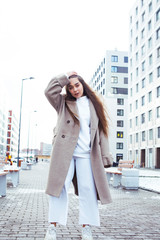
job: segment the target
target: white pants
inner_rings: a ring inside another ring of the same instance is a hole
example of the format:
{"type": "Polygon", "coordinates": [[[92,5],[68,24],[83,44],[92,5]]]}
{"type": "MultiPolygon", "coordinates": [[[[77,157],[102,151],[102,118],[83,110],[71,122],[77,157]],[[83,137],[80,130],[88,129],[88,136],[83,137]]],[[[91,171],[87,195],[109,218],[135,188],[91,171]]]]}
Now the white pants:
{"type": "Polygon", "coordinates": [[[99,217],[98,204],[96,191],[91,167],[91,163],[90,159],[75,157],[72,158],[72,159],[62,192],[61,191],[60,197],[57,197],[49,196],[49,222],[56,222],[63,225],[66,225],[67,221],[68,211],[68,195],[67,193],[74,175],[75,166],[76,168],[77,180],[78,184],[79,204],[79,224],[87,224],[96,226],[100,226],[100,221],[99,217]]]}

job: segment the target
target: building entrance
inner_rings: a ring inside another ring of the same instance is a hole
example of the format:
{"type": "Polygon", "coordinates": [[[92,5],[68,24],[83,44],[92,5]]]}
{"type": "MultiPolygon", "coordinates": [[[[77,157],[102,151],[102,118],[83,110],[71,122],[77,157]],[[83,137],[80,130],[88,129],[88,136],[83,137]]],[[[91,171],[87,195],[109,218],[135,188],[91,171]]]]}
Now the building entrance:
{"type": "Polygon", "coordinates": [[[160,148],[157,148],[157,152],[156,157],[157,155],[156,160],[156,166],[154,167],[159,168],[160,168],[160,148]]]}
{"type": "Polygon", "coordinates": [[[144,169],[145,165],[145,149],[142,149],[141,152],[141,167],[143,167],[144,169]]]}

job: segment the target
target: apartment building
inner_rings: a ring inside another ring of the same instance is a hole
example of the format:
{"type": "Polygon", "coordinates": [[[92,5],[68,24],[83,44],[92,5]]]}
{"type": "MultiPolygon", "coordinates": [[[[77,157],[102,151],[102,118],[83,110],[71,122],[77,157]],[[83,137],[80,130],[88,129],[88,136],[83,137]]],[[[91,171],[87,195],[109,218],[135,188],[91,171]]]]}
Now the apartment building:
{"type": "Polygon", "coordinates": [[[109,138],[110,152],[111,152],[115,162],[117,162],[121,159],[127,159],[127,119],[128,97],[128,52],[119,51],[115,50],[116,51],[106,51],[105,55],[100,63],[93,76],[89,84],[92,88],[103,96],[106,102],[107,110],[110,119],[109,121],[110,125],[109,130],[109,138]]]}
{"type": "Polygon", "coordinates": [[[44,155],[49,156],[51,155],[52,148],[52,144],[48,144],[48,143],[41,142],[40,145],[40,155],[44,155]]]}
{"type": "Polygon", "coordinates": [[[129,29],[130,33],[129,42],[129,141],[128,145],[129,153],[129,159],[135,159],[135,166],[150,168],[160,168],[160,0],[137,0],[130,12],[130,25],[129,29]]]}
{"type": "Polygon", "coordinates": [[[7,129],[7,109],[6,96],[6,92],[4,86],[3,87],[2,82],[0,82],[0,158],[4,159],[6,155],[6,145],[7,129]]]}
{"type": "Polygon", "coordinates": [[[18,121],[13,111],[11,110],[9,110],[8,113],[8,123],[7,138],[6,155],[9,158],[13,158],[17,156],[18,144],[18,121]]]}

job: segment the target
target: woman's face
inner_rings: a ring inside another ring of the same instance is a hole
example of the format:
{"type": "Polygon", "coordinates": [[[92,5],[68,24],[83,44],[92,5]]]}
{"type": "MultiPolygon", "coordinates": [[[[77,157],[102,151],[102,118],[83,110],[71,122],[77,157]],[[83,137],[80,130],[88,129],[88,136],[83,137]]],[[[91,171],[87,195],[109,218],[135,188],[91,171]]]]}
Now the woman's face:
{"type": "Polygon", "coordinates": [[[83,96],[83,86],[79,80],[77,79],[79,78],[74,77],[76,78],[72,78],[71,77],[70,82],[68,85],[68,90],[74,98],[78,99],[79,98],[83,96]]]}

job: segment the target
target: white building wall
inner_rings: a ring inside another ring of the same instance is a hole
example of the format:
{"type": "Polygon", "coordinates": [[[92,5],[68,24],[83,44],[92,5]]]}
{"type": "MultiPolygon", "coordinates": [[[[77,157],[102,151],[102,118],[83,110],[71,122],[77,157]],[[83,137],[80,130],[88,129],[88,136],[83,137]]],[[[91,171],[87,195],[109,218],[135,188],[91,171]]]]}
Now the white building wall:
{"type": "Polygon", "coordinates": [[[137,0],[130,13],[130,40],[129,63],[129,142],[128,146],[130,159],[134,159],[137,166],[140,166],[150,168],[160,167],[160,136],[157,131],[160,131],[160,93],[159,95],[160,87],[160,0],[137,0]],[[145,122],[142,121],[142,114],[145,114],[145,122]],[[143,136],[145,132],[145,139],[143,136]],[[130,140],[132,137],[132,143],[130,140]]]}
{"type": "Polygon", "coordinates": [[[94,74],[90,82],[90,86],[99,93],[103,95],[106,101],[106,104],[109,117],[110,117],[109,136],[110,151],[112,154],[115,162],[117,162],[119,158],[127,159],[127,152],[128,154],[127,147],[127,118],[128,96],[127,94],[117,93],[117,91],[125,89],[125,91],[128,91],[128,66],[128,62],[124,62],[124,57],[128,57],[128,53],[115,50],[116,51],[106,51],[106,53],[94,74]],[[124,116],[117,116],[117,110],[124,110],[124,116]],[[123,127],[117,127],[117,121],[119,120],[123,121],[123,127]],[[123,99],[123,105],[117,105],[117,99],[123,99]],[[124,148],[120,149],[117,149],[117,143],[119,146],[122,142],[124,148]],[[118,132],[122,132],[122,138],[117,137],[118,132]],[[117,77],[117,81],[113,82],[112,77],[117,77]],[[112,67],[116,67],[114,73],[112,67]],[[127,70],[127,72],[123,72],[124,69],[127,70]],[[121,67],[121,72],[118,71],[121,67]],[[119,155],[122,154],[122,156],[119,155]],[[125,82],[124,80],[125,77],[125,82]]]}
{"type": "Polygon", "coordinates": [[[7,106],[6,95],[6,91],[3,85],[2,86],[2,82],[0,82],[0,158],[5,158],[6,154],[6,147],[7,131],[7,127],[8,115],[7,106]]]}

